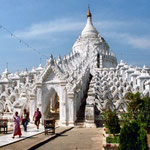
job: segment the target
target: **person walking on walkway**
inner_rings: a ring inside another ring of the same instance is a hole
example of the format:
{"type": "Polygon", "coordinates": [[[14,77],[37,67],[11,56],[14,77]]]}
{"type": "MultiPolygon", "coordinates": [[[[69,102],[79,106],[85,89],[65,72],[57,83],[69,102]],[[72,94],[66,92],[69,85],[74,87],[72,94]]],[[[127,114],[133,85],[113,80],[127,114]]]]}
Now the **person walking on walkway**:
{"type": "Polygon", "coordinates": [[[37,129],[39,129],[40,120],[41,116],[42,116],[40,110],[39,112],[39,108],[38,107],[34,114],[33,119],[35,122],[36,127],[37,125],[37,129]]]}
{"type": "Polygon", "coordinates": [[[18,112],[15,112],[14,121],[13,135],[13,137],[11,138],[13,138],[17,135],[19,135],[19,139],[21,137],[22,133],[21,134],[20,123],[20,116],[18,116],[18,112]]]}
{"type": "Polygon", "coordinates": [[[22,120],[22,124],[24,128],[24,131],[27,132],[27,127],[29,120],[29,114],[25,108],[21,117],[22,120]]]}

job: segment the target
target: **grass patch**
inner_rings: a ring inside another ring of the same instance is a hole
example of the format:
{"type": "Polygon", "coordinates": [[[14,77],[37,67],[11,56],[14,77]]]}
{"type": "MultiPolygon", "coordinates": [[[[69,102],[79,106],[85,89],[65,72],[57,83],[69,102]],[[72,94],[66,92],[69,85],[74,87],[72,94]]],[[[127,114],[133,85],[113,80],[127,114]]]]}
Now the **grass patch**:
{"type": "Polygon", "coordinates": [[[111,135],[112,136],[106,137],[106,142],[109,143],[119,143],[119,135],[116,135],[115,137],[111,135]]]}

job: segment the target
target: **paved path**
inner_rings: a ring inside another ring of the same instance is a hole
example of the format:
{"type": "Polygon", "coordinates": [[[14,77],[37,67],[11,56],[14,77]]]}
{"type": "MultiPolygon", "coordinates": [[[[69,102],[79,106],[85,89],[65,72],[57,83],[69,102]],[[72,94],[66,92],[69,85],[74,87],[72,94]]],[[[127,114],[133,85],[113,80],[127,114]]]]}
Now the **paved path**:
{"type": "Polygon", "coordinates": [[[14,139],[11,138],[12,134],[6,135],[0,137],[0,144],[4,143],[8,145],[0,147],[0,150],[30,150],[34,149],[43,150],[50,150],[48,149],[55,150],[102,150],[102,135],[103,129],[101,128],[78,128],[64,127],[60,127],[56,128],[56,134],[50,135],[52,134],[46,135],[43,132],[43,126],[38,132],[37,129],[30,129],[27,133],[23,133],[23,137],[21,138],[17,138],[17,137],[14,139]]]}
{"type": "MultiPolygon", "coordinates": [[[[27,138],[25,138],[19,141],[17,141],[13,143],[0,147],[0,150],[26,150],[30,149],[32,150],[36,148],[34,147],[37,147],[42,144],[52,139],[57,137],[59,135],[66,132],[71,129],[73,128],[67,127],[57,127],[56,130],[56,134],[51,134],[45,135],[44,132],[43,132],[39,134],[33,135],[35,136],[30,136],[27,138]]],[[[13,140],[11,139],[7,139],[11,141],[13,140]]],[[[3,136],[4,138],[6,137],[4,136],[3,136]]]]}
{"type": "Polygon", "coordinates": [[[33,128],[28,130],[27,132],[22,131],[22,136],[20,139],[19,136],[16,136],[13,140],[12,135],[13,134],[8,134],[0,136],[0,147],[13,143],[18,142],[16,141],[20,141],[27,138],[38,134],[43,132],[44,131],[44,127],[42,126],[40,126],[40,129],[33,128]]]}
{"type": "Polygon", "coordinates": [[[54,139],[45,143],[36,149],[39,150],[50,150],[48,149],[55,150],[102,150],[102,135],[103,129],[101,128],[73,128],[67,132],[64,133],[57,136],[58,137],[54,139]]]}

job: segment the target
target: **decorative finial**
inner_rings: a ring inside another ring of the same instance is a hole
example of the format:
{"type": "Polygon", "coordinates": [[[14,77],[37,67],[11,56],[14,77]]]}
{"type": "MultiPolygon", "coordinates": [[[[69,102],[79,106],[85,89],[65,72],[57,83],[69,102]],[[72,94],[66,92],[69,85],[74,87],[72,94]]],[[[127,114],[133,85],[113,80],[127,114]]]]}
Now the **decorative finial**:
{"type": "Polygon", "coordinates": [[[90,4],[88,4],[88,10],[90,10],[90,4]]]}
{"type": "Polygon", "coordinates": [[[87,17],[92,17],[92,15],[90,11],[90,5],[88,3],[88,10],[87,17]]]}

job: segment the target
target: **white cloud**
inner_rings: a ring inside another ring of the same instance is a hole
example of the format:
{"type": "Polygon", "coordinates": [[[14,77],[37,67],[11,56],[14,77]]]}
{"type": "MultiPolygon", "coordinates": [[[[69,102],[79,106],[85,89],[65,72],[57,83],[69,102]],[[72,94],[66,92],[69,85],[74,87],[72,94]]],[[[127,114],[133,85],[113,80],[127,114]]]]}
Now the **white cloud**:
{"type": "MultiPolygon", "coordinates": [[[[72,31],[82,30],[86,23],[86,22],[77,21],[70,18],[65,18],[63,19],[59,19],[52,21],[42,23],[34,24],[27,28],[22,31],[17,31],[15,32],[16,36],[20,37],[21,38],[37,38],[37,36],[42,36],[47,34],[59,32],[72,31]]],[[[122,26],[126,26],[130,24],[122,21],[111,21],[113,20],[109,21],[105,20],[103,21],[94,22],[94,25],[103,30],[109,30],[107,29],[117,28],[122,26]]]]}
{"type": "Polygon", "coordinates": [[[37,36],[41,36],[45,34],[48,34],[56,32],[58,32],[73,31],[80,30],[82,28],[83,24],[82,22],[73,22],[73,20],[69,19],[59,19],[61,20],[56,20],[49,22],[42,23],[36,24],[34,24],[30,27],[26,29],[24,30],[26,31],[16,31],[15,33],[18,37],[23,38],[36,38],[37,36]]]}
{"type": "Polygon", "coordinates": [[[143,49],[141,48],[146,49],[150,49],[150,37],[128,37],[128,43],[134,47],[136,48],[140,48],[143,49]]]}
{"type": "Polygon", "coordinates": [[[135,48],[142,49],[150,49],[150,37],[148,36],[142,36],[132,35],[128,33],[111,32],[110,32],[105,32],[105,34],[104,32],[105,36],[115,39],[118,39],[116,40],[122,43],[127,44],[135,48]]]}
{"type": "MultiPolygon", "coordinates": [[[[70,18],[65,18],[63,19],[59,19],[52,21],[42,23],[34,24],[29,27],[23,31],[16,31],[15,34],[20,38],[32,39],[30,38],[36,39],[40,37],[45,37],[49,39],[50,37],[53,38],[51,33],[55,33],[62,32],[63,34],[68,31],[82,31],[86,22],[82,22],[74,20],[70,18]]],[[[150,37],[142,36],[140,37],[136,35],[132,35],[131,33],[122,33],[120,32],[122,28],[127,27],[125,28],[131,27],[131,28],[135,27],[135,23],[134,21],[128,22],[130,21],[123,22],[125,21],[107,20],[101,20],[103,21],[94,22],[94,25],[98,27],[97,28],[103,31],[104,35],[105,36],[106,36],[113,39],[113,41],[115,37],[118,41],[119,42],[130,45],[135,48],[149,49],[150,47],[150,37]]],[[[143,22],[140,23],[143,24],[143,22]]]]}
{"type": "Polygon", "coordinates": [[[93,24],[99,28],[99,26],[101,31],[101,29],[104,30],[110,30],[119,28],[132,26],[134,24],[132,22],[128,23],[130,22],[119,21],[113,20],[101,20],[103,21],[96,22],[93,24]]]}

